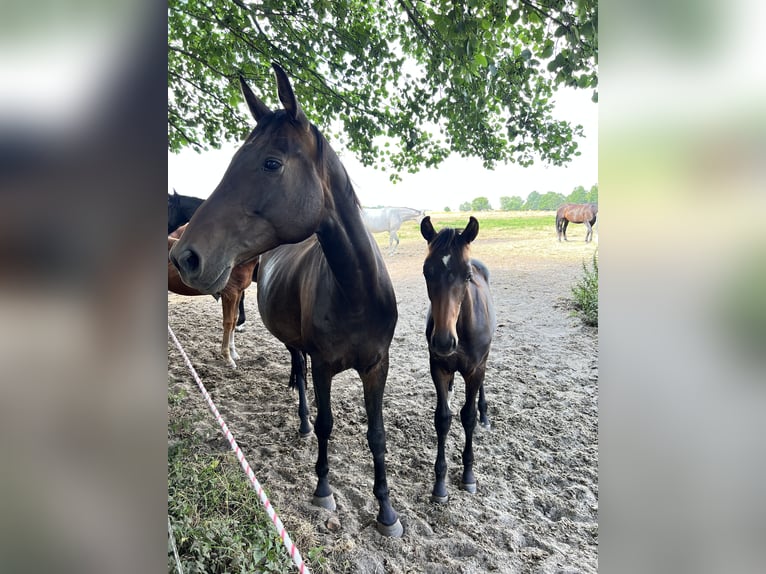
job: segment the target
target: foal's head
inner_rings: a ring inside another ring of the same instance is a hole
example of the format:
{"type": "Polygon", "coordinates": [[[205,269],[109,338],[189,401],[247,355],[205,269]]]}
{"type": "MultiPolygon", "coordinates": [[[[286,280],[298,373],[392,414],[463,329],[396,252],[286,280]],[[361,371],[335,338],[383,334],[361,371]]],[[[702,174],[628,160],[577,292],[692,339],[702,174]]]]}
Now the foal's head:
{"type": "Polygon", "coordinates": [[[473,277],[472,267],[469,255],[469,244],[476,238],[479,228],[478,220],[471,216],[467,225],[462,232],[452,228],[446,228],[436,233],[428,215],[421,222],[421,233],[428,242],[428,251],[423,268],[429,298],[431,302],[431,313],[434,325],[429,341],[429,349],[438,355],[447,356],[455,352],[458,344],[457,330],[456,325],[466,291],[473,277]]]}

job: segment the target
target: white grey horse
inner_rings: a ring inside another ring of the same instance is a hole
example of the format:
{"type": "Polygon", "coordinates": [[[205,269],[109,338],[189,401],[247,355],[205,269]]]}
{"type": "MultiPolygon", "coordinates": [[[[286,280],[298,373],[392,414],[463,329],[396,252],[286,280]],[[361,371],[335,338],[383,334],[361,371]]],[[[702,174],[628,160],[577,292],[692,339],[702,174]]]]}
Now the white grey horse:
{"type": "Polygon", "coordinates": [[[382,208],[362,208],[363,218],[365,224],[370,232],[375,233],[386,231],[389,233],[389,254],[393,254],[399,246],[399,238],[397,232],[404,221],[413,220],[421,221],[425,215],[425,211],[406,207],[384,207],[382,208]]]}

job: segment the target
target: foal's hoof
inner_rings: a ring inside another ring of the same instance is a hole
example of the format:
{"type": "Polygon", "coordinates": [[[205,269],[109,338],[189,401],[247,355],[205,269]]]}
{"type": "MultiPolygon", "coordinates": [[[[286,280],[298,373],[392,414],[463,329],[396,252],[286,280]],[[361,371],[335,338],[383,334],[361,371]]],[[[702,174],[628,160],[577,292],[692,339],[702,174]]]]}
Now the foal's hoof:
{"type": "Polygon", "coordinates": [[[471,494],[475,494],[477,491],[477,483],[463,483],[461,480],[460,487],[461,489],[471,494]]]}
{"type": "Polygon", "coordinates": [[[376,527],[379,533],[385,536],[393,537],[398,538],[402,536],[404,531],[403,527],[399,519],[397,519],[396,522],[391,525],[385,525],[379,522],[376,522],[376,527]]]}
{"type": "Polygon", "coordinates": [[[336,511],[336,505],[333,494],[323,497],[313,496],[312,500],[312,504],[319,507],[324,508],[332,512],[336,511]]]}

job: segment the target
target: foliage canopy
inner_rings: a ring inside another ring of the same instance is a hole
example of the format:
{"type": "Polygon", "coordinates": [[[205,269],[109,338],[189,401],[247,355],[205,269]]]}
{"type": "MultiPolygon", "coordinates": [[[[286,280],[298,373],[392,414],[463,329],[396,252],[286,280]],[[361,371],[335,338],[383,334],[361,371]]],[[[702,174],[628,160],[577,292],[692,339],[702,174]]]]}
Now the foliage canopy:
{"type": "Polygon", "coordinates": [[[394,173],[438,164],[451,153],[480,157],[487,168],[503,161],[529,165],[537,159],[560,166],[579,153],[575,139],[583,129],[553,118],[551,96],[559,85],[592,89],[597,100],[597,0],[429,0],[318,1],[170,0],[168,11],[168,146],[172,152],[190,146],[199,151],[244,138],[253,125],[237,108],[241,100],[237,80],[240,73],[258,88],[265,101],[273,101],[264,91],[273,85],[269,63],[277,60],[294,80],[295,91],[308,116],[330,137],[338,140],[366,165],[380,164],[394,173]]]}

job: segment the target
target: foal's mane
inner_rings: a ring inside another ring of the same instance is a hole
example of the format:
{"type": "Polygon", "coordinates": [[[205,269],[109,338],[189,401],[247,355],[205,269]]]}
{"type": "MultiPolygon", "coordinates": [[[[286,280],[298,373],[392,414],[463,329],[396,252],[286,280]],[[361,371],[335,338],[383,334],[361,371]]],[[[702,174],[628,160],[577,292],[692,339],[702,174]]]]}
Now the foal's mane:
{"type": "Polygon", "coordinates": [[[444,228],[438,232],[429,244],[429,248],[431,252],[449,249],[453,243],[457,241],[461,233],[457,229],[451,228],[444,228]]]}

